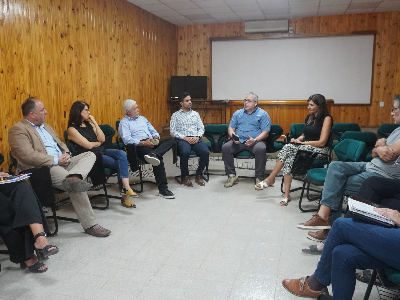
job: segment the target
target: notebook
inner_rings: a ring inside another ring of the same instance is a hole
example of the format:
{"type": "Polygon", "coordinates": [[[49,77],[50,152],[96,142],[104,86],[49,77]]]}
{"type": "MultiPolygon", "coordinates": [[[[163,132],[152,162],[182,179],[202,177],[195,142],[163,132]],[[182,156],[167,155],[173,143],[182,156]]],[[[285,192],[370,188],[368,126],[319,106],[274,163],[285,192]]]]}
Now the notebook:
{"type": "Polygon", "coordinates": [[[367,203],[359,201],[349,197],[348,202],[349,210],[351,213],[353,218],[358,219],[370,223],[386,227],[394,227],[397,225],[393,221],[386,217],[377,213],[373,209],[376,205],[374,206],[367,203]]]}
{"type": "Polygon", "coordinates": [[[23,174],[11,177],[6,178],[5,176],[3,179],[4,180],[0,180],[0,184],[3,184],[15,182],[24,180],[30,177],[31,173],[26,173],[28,174],[23,174]]]}

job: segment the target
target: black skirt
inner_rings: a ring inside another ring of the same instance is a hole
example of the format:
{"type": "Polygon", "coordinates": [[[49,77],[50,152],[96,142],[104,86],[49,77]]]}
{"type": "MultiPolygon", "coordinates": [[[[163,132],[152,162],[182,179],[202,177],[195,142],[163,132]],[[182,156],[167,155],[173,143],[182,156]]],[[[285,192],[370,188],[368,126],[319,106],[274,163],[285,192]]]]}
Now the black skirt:
{"type": "Polygon", "coordinates": [[[38,223],[43,225],[45,233],[50,231],[39,200],[29,185],[24,181],[14,183],[0,184],[0,234],[8,249],[11,261],[15,263],[20,263],[30,258],[34,251],[33,242],[33,236],[28,224],[33,224],[38,223]]]}

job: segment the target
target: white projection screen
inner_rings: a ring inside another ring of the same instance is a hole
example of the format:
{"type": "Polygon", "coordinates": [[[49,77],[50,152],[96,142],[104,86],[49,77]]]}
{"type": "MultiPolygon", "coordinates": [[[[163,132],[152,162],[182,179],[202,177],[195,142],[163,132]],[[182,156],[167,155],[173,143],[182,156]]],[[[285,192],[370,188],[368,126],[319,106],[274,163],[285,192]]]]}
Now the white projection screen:
{"type": "Polygon", "coordinates": [[[283,38],[251,40],[212,40],[212,99],[217,100],[227,99],[234,100],[242,100],[248,92],[253,91],[258,95],[260,100],[305,100],[312,94],[319,93],[324,95],[327,99],[333,99],[335,104],[370,104],[371,92],[374,40],[374,34],[364,35],[317,37],[283,38]]]}

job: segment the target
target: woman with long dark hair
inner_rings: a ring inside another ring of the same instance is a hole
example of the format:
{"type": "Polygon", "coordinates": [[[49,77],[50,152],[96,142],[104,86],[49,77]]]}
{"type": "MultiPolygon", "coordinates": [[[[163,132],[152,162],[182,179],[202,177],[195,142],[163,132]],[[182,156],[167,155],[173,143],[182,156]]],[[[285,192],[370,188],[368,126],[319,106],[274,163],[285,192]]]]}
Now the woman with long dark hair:
{"type": "Polygon", "coordinates": [[[104,166],[112,170],[117,172],[119,188],[122,197],[121,204],[125,207],[131,208],[136,206],[129,196],[138,197],[138,196],[131,188],[129,184],[129,174],[127,157],[124,151],[116,149],[105,149],[102,144],[105,140],[105,135],[89,111],[89,105],[82,101],[75,101],[70,110],[67,134],[68,132],[68,139],[74,142],[77,150],[80,153],[88,151],[102,154],[104,166]]]}
{"type": "Polygon", "coordinates": [[[283,199],[280,203],[281,206],[286,206],[291,201],[290,194],[290,190],[292,179],[291,171],[294,159],[298,150],[317,152],[321,154],[326,154],[330,151],[326,144],[327,144],[333,122],[332,118],[329,114],[324,96],[320,94],[314,94],[309,97],[308,102],[308,107],[309,113],[305,120],[305,124],[302,135],[296,139],[291,139],[292,143],[300,144],[300,146],[292,144],[286,144],[278,155],[278,160],[272,172],[266,179],[255,186],[256,190],[261,190],[266,187],[273,186],[276,177],[281,170],[283,170],[284,182],[284,190],[283,199]]]}

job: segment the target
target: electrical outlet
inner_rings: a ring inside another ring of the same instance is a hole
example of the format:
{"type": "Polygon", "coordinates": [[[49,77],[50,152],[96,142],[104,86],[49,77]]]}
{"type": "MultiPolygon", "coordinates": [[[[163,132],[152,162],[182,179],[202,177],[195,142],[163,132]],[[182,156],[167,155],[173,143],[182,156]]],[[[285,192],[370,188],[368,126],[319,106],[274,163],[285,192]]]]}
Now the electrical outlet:
{"type": "Polygon", "coordinates": [[[384,102],[382,100],[380,103],[380,107],[384,107],[384,102]]]}

